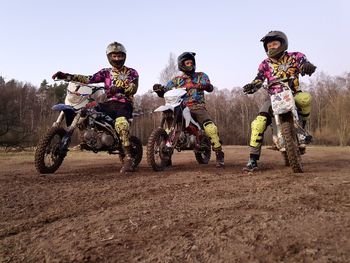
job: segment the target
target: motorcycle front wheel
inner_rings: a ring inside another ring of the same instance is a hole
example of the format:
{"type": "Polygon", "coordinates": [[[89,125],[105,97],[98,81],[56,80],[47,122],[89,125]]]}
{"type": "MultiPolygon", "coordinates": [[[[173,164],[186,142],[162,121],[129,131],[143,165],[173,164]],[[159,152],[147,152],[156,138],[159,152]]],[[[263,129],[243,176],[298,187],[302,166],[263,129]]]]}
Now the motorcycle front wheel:
{"type": "MultiPolygon", "coordinates": [[[[65,129],[58,127],[51,127],[48,131],[40,141],[36,149],[35,154],[35,166],[37,171],[42,174],[48,174],[53,173],[59,168],[63,161],[66,155],[66,151],[61,149],[62,145],[62,140],[66,133],[65,129]]],[[[66,147],[68,148],[68,144],[66,147]]]]}
{"type": "Polygon", "coordinates": [[[154,130],[153,131],[148,139],[147,148],[147,162],[149,166],[151,166],[154,171],[160,171],[164,170],[166,166],[169,166],[167,164],[171,163],[171,155],[165,151],[166,149],[166,143],[168,136],[167,132],[162,128],[158,128],[154,130]]]}
{"type": "Polygon", "coordinates": [[[282,135],[284,139],[285,143],[286,151],[286,157],[288,158],[289,164],[291,167],[294,173],[303,173],[303,168],[301,160],[300,152],[299,151],[297,139],[294,128],[292,117],[288,117],[290,118],[283,118],[281,125],[282,127],[282,135]]]}

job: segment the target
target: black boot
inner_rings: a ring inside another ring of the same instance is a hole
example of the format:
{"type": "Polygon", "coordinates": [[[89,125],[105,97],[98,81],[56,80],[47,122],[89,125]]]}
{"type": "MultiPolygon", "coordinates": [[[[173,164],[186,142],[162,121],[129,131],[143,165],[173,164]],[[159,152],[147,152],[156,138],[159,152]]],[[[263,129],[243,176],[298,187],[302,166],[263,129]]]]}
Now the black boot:
{"type": "Polygon", "coordinates": [[[125,156],[123,161],[123,165],[121,169],[120,168],[120,173],[123,174],[127,173],[128,172],[133,172],[135,170],[133,166],[133,159],[130,153],[130,146],[124,147],[124,150],[125,156]]]}
{"type": "Polygon", "coordinates": [[[216,152],[215,150],[216,158],[216,167],[219,168],[224,168],[224,152],[221,150],[217,150],[216,152]]]}
{"type": "Polygon", "coordinates": [[[250,158],[246,166],[246,167],[243,168],[243,171],[250,172],[252,172],[258,169],[257,161],[259,158],[259,156],[252,154],[251,153],[250,158]]]}

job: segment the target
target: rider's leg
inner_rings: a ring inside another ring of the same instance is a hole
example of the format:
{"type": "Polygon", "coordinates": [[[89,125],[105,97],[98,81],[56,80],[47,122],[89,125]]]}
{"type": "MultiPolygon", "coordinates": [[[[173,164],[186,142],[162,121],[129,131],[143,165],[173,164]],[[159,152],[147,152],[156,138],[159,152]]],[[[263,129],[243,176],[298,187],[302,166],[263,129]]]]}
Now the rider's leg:
{"type": "Polygon", "coordinates": [[[207,111],[203,108],[204,109],[191,109],[191,113],[200,124],[202,125],[206,135],[208,136],[211,142],[213,151],[215,152],[216,156],[216,167],[221,168],[219,167],[224,167],[224,153],[222,150],[222,144],[220,140],[217,127],[211,119],[207,111]]]}
{"type": "Polygon", "coordinates": [[[116,105],[118,106],[115,108],[116,115],[115,124],[115,129],[119,136],[123,149],[125,155],[123,165],[120,171],[122,173],[130,172],[134,170],[132,166],[132,162],[133,160],[131,154],[130,136],[129,131],[129,121],[128,121],[132,116],[132,107],[131,103],[119,103],[119,101],[116,105]]]}
{"type": "Polygon", "coordinates": [[[257,168],[257,161],[259,160],[261,153],[261,148],[263,140],[264,133],[267,127],[271,124],[272,120],[271,113],[270,115],[271,107],[270,101],[266,101],[260,109],[260,111],[257,117],[255,118],[251,124],[251,129],[250,148],[250,153],[249,160],[244,170],[253,170],[257,168]]]}
{"type": "Polygon", "coordinates": [[[307,121],[310,117],[311,110],[311,106],[312,98],[310,93],[306,92],[297,92],[294,97],[296,105],[299,110],[299,114],[301,117],[303,127],[304,129],[307,121]]]}
{"type": "MultiPolygon", "coordinates": [[[[301,124],[303,129],[305,129],[307,121],[310,117],[311,110],[311,106],[312,98],[310,93],[306,92],[297,92],[294,97],[296,105],[299,111],[299,115],[301,118],[301,124]]],[[[304,146],[312,141],[312,135],[308,134],[305,130],[301,132],[304,139],[301,139],[301,142],[302,146],[304,143],[304,146]]]]}
{"type": "Polygon", "coordinates": [[[131,152],[130,150],[129,129],[129,124],[128,120],[124,117],[118,117],[115,121],[115,129],[117,132],[121,141],[125,156],[123,165],[120,171],[122,173],[133,171],[132,162],[131,152]]]}

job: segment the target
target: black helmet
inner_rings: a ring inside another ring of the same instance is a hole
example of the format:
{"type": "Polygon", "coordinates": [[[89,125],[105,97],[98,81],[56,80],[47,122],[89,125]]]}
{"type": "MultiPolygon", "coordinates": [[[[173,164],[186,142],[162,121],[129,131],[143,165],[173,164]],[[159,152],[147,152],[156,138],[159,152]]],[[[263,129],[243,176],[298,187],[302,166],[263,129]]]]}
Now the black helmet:
{"type": "Polygon", "coordinates": [[[288,48],[288,39],[285,33],[284,33],[280,31],[271,31],[263,37],[260,41],[263,42],[263,45],[266,53],[269,58],[277,58],[281,56],[288,48]],[[270,42],[276,40],[281,42],[281,43],[280,47],[275,50],[268,52],[267,45],[270,42]]]}
{"type": "Polygon", "coordinates": [[[123,66],[125,62],[126,59],[126,50],[124,46],[120,43],[116,42],[113,42],[109,44],[106,49],[106,53],[109,63],[113,66],[117,68],[119,68],[123,66]],[[125,56],[125,58],[122,60],[115,60],[111,59],[111,54],[113,53],[123,53],[125,56]]]}
{"type": "Polygon", "coordinates": [[[197,54],[193,52],[183,52],[178,58],[178,69],[183,72],[186,73],[194,73],[196,68],[195,55],[197,54]],[[188,67],[184,65],[184,62],[187,60],[191,60],[193,61],[193,65],[192,67],[188,67]]]}

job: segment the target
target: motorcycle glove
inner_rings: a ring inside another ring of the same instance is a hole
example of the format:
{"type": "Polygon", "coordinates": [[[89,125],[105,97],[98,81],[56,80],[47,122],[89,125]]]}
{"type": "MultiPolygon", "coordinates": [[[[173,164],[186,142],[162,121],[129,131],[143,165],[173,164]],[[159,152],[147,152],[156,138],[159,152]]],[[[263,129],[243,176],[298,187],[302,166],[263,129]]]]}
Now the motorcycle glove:
{"type": "Polygon", "coordinates": [[[317,67],[313,65],[313,64],[309,62],[305,62],[303,65],[302,70],[302,75],[305,76],[303,75],[307,75],[311,76],[315,71],[317,67]]]}
{"type": "Polygon", "coordinates": [[[243,92],[246,94],[252,94],[256,92],[261,86],[262,85],[251,83],[247,84],[243,87],[243,92]]]}
{"type": "Polygon", "coordinates": [[[113,85],[113,87],[112,85],[109,91],[109,94],[113,96],[117,94],[123,94],[125,93],[125,89],[121,88],[123,87],[118,87],[113,85]]]}
{"type": "Polygon", "coordinates": [[[59,71],[55,73],[52,77],[52,79],[65,80],[71,80],[73,76],[72,74],[66,73],[59,71]]]}
{"type": "Polygon", "coordinates": [[[153,91],[155,91],[155,92],[164,90],[164,86],[163,86],[160,84],[154,84],[153,87],[153,91]]]}
{"type": "Polygon", "coordinates": [[[128,87],[126,88],[125,89],[125,94],[128,95],[134,95],[137,91],[137,87],[135,83],[130,83],[128,87]]]}
{"type": "Polygon", "coordinates": [[[153,87],[153,91],[156,92],[159,97],[164,97],[164,92],[165,94],[164,88],[165,87],[160,84],[154,84],[153,87]]]}
{"type": "Polygon", "coordinates": [[[203,90],[208,92],[212,92],[213,90],[214,89],[212,84],[201,85],[201,83],[198,87],[199,90],[203,90]]]}

